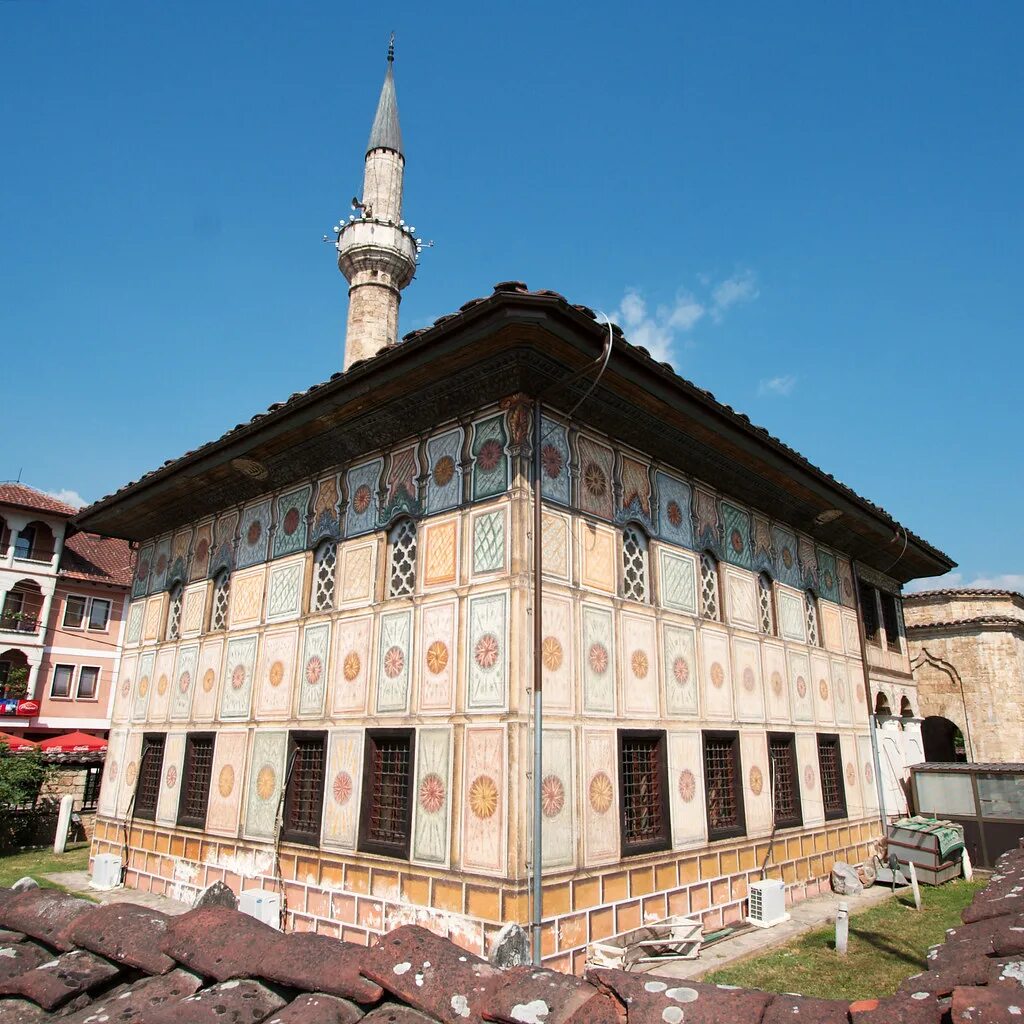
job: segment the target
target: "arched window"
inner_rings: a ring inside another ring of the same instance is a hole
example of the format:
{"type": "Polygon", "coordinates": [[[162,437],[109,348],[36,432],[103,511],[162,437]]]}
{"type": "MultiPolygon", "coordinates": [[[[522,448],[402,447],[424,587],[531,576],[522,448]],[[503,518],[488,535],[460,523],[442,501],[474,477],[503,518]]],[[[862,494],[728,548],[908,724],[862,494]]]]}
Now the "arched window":
{"type": "Polygon", "coordinates": [[[33,521],[19,531],[14,542],[14,558],[38,561],[49,561],[53,556],[55,548],[55,542],[52,530],[44,523],[40,521],[33,521]]]}
{"type": "Polygon", "coordinates": [[[312,603],[313,610],[317,612],[328,611],[333,608],[335,588],[335,571],[337,552],[337,545],[332,539],[325,540],[317,547],[314,558],[313,592],[312,603]]]}
{"type": "Polygon", "coordinates": [[[710,551],[704,551],[700,557],[701,585],[701,612],[704,618],[721,620],[721,607],[720,602],[718,561],[710,551]]]}
{"type": "Polygon", "coordinates": [[[908,697],[905,696],[901,698],[900,713],[901,717],[908,718],[913,717],[912,707],[908,697]]]}
{"type": "Polygon", "coordinates": [[[807,636],[807,643],[811,646],[821,646],[821,641],[819,625],[817,599],[815,595],[811,590],[805,591],[805,601],[807,636]]]}
{"type": "Polygon", "coordinates": [[[177,640],[180,636],[183,590],[182,583],[176,583],[171,590],[167,617],[166,640],[177,640]]]}
{"type": "Polygon", "coordinates": [[[416,527],[412,519],[404,518],[395,523],[388,534],[389,546],[389,597],[410,596],[414,592],[416,567],[416,527]]]}
{"type": "Polygon", "coordinates": [[[26,633],[36,633],[39,629],[43,600],[42,592],[38,583],[30,579],[24,579],[17,582],[6,594],[0,614],[0,629],[26,633]]]}
{"type": "Polygon", "coordinates": [[[230,590],[230,572],[225,568],[220,571],[215,578],[214,585],[210,624],[211,631],[225,630],[227,624],[230,590]]]}
{"type": "Polygon", "coordinates": [[[646,535],[638,528],[629,524],[624,528],[622,553],[623,561],[623,597],[634,601],[646,602],[649,598],[648,573],[648,543],[646,535]]]}
{"type": "Polygon", "coordinates": [[[891,715],[891,707],[888,698],[884,692],[879,691],[876,697],[875,710],[875,715],[891,715]]]}
{"type": "Polygon", "coordinates": [[[776,626],[773,587],[772,578],[766,573],[761,573],[758,578],[759,623],[761,632],[767,635],[776,635],[776,626]]]}

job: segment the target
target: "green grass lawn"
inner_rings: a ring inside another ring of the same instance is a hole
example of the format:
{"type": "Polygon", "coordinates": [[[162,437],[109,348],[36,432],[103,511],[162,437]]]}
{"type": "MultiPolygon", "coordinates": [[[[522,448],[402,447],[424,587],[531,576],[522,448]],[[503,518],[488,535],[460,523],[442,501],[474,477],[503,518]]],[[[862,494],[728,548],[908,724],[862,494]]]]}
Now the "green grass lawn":
{"type": "Polygon", "coordinates": [[[946,929],[959,924],[961,911],[986,881],[958,881],[937,888],[922,886],[923,910],[917,913],[909,890],[874,908],[851,915],[848,954],[841,958],[834,951],[834,926],[809,933],[769,953],[730,966],[709,974],[704,981],[827,998],[865,999],[892,994],[906,977],[925,969],[927,948],[944,940],[946,929]]]}
{"type": "Polygon", "coordinates": [[[58,856],[52,852],[52,847],[48,848],[22,851],[16,854],[0,857],[0,887],[8,887],[21,878],[27,875],[32,877],[43,887],[62,888],[42,877],[43,873],[82,870],[86,870],[88,864],[89,842],[69,844],[66,853],[58,856]]]}

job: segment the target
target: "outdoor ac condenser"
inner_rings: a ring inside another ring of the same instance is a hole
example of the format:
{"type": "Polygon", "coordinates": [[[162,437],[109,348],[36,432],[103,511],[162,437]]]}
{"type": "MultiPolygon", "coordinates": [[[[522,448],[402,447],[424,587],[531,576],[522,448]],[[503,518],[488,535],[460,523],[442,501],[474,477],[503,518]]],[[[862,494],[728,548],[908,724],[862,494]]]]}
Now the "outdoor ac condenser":
{"type": "Polygon", "coordinates": [[[280,896],[274,893],[256,889],[242,890],[239,896],[239,910],[276,929],[280,929],[280,896]]]}
{"type": "Polygon", "coordinates": [[[93,870],[91,882],[92,887],[98,889],[111,889],[121,885],[121,876],[122,860],[118,855],[108,854],[96,854],[93,863],[93,870]]]}
{"type": "Polygon", "coordinates": [[[785,886],[781,880],[767,879],[761,881],[750,883],[748,887],[749,910],[747,920],[752,925],[764,928],[772,927],[789,919],[790,915],[785,910],[785,886]]]}

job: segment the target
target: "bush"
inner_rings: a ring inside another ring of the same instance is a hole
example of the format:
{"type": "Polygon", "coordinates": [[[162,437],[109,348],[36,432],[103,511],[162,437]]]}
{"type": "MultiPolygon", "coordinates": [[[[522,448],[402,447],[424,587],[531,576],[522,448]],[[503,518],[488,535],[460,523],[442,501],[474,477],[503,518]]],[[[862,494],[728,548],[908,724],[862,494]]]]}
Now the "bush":
{"type": "Polygon", "coordinates": [[[30,806],[34,805],[40,790],[50,771],[49,767],[38,750],[13,755],[5,743],[0,743],[0,808],[10,808],[30,806]]]}

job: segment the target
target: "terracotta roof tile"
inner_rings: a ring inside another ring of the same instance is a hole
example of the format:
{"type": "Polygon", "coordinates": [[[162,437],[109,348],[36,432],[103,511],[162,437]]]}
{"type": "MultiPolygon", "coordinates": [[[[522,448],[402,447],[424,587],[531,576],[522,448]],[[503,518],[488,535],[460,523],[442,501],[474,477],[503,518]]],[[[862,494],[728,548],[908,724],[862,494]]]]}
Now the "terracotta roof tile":
{"type": "Polygon", "coordinates": [[[7,505],[68,517],[73,516],[80,510],[46,493],[19,483],[11,482],[2,482],[0,486],[0,505],[7,505]]]}
{"type": "Polygon", "coordinates": [[[77,532],[66,538],[60,564],[59,572],[63,576],[127,587],[131,584],[135,556],[129,542],[118,538],[102,537],[88,532],[77,532]]]}
{"type": "Polygon", "coordinates": [[[962,588],[948,588],[920,591],[904,595],[904,604],[917,600],[925,600],[940,597],[988,597],[992,596],[1003,597],[1011,597],[1024,599],[1024,593],[1009,589],[985,588],[977,588],[966,587],[962,588]]]}

